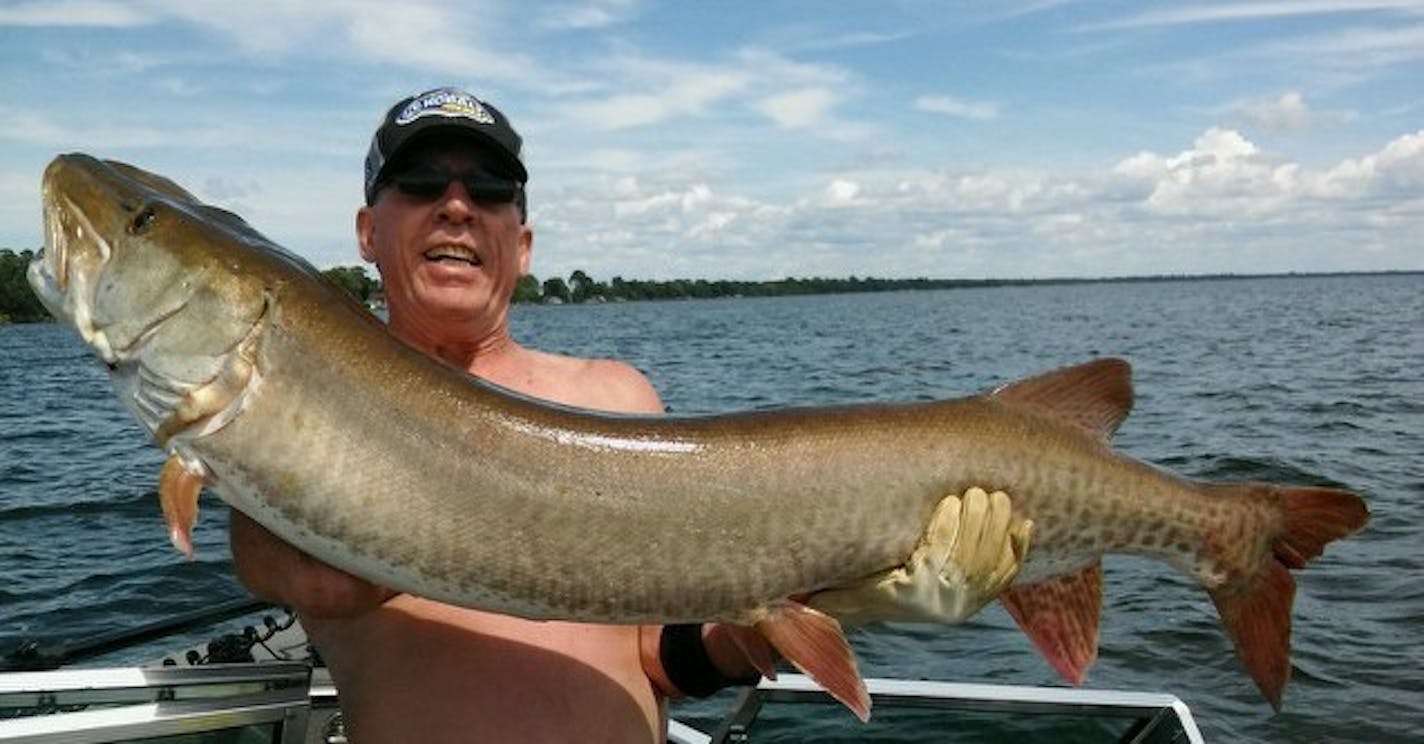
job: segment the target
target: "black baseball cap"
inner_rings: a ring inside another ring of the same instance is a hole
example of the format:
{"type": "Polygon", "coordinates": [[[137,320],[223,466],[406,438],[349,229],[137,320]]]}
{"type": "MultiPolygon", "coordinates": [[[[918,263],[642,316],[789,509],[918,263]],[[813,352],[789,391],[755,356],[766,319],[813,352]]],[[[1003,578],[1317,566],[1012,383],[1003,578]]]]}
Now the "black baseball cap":
{"type": "Polygon", "coordinates": [[[368,204],[374,202],[377,191],[387,175],[386,170],[401,151],[420,138],[436,133],[447,135],[467,136],[478,141],[495,157],[498,174],[526,184],[528,173],[520,158],[522,139],[499,110],[464,90],[451,87],[442,87],[404,98],[395,104],[387,113],[373,136],[365,162],[365,195],[368,204]]]}

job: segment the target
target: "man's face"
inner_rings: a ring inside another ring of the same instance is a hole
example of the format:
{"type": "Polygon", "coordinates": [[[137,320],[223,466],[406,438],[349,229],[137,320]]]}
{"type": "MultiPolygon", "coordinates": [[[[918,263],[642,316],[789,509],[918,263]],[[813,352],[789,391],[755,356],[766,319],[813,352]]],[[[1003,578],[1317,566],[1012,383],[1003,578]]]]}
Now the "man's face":
{"type": "Polygon", "coordinates": [[[522,223],[518,205],[478,188],[473,195],[457,176],[440,187],[441,175],[461,175],[484,172],[490,161],[480,149],[467,141],[442,139],[416,145],[390,169],[395,178],[378,192],[375,203],[358,211],[357,226],[362,258],[376,264],[384,282],[392,320],[459,325],[502,323],[517,279],[528,271],[533,233],[522,223]],[[422,181],[426,189],[402,189],[401,173],[418,173],[424,177],[405,180],[406,187],[422,181]]]}

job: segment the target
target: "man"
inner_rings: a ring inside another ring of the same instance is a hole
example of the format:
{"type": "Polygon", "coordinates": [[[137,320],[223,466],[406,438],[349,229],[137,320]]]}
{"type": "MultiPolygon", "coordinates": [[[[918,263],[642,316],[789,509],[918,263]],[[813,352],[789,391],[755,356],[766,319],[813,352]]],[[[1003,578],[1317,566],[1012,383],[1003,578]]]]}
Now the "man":
{"type": "MultiPolygon", "coordinates": [[[[662,742],[665,729],[663,697],[685,693],[702,695],[731,684],[752,684],[758,677],[747,654],[768,659],[770,648],[743,648],[759,639],[721,626],[634,627],[532,621],[446,605],[386,589],[319,563],[234,510],[230,538],[239,577],[255,595],[294,607],[339,687],[348,734],[357,742],[521,741],[662,742]]],[[[521,139],[498,110],[463,91],[445,87],[405,99],[391,109],[374,135],[366,162],[366,205],[356,213],[360,255],[377,266],[386,287],[390,332],[428,355],[512,390],[557,403],[612,412],[658,414],[664,408],[644,375],[622,362],[574,358],[527,349],[509,336],[508,315],[514,285],[529,268],[533,236],[526,222],[526,169],[520,158],[521,139]]],[[[1027,525],[1011,519],[1007,496],[945,497],[918,548],[904,566],[806,600],[841,617],[863,621],[894,619],[962,620],[1002,590],[1014,576],[1027,548],[1027,525]]]]}
{"type": "MultiPolygon", "coordinates": [[[[231,542],[239,576],[255,595],[294,607],[339,687],[348,732],[359,742],[514,741],[661,741],[665,728],[661,698],[672,690],[656,660],[659,629],[532,621],[450,606],[387,590],[323,564],[284,543],[246,517],[233,512],[231,542]],[[640,635],[652,658],[640,655],[640,635]]],[[[609,412],[656,414],[664,412],[658,395],[644,375],[622,362],[573,358],[525,348],[510,336],[508,313],[515,282],[529,270],[533,235],[527,223],[520,138],[499,111],[462,90],[439,89],[403,100],[391,109],[373,138],[366,163],[366,204],[356,215],[360,256],[376,265],[385,284],[391,332],[417,349],[496,384],[552,402],[609,412]]],[[[711,629],[707,650],[719,668],[741,678],[751,673],[732,641],[711,629]]]]}

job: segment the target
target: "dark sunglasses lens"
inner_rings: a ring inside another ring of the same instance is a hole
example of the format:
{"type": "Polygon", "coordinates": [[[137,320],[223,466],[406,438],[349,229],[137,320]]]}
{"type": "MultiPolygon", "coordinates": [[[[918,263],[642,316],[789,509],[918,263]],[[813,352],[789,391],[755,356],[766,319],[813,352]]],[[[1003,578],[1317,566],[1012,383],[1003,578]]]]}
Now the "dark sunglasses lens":
{"type": "Polygon", "coordinates": [[[396,175],[392,179],[394,184],[399,191],[408,196],[424,199],[435,199],[445,191],[451,179],[445,174],[429,170],[422,169],[410,171],[396,175]]]}
{"type": "Polygon", "coordinates": [[[464,187],[474,201],[483,204],[506,204],[514,201],[518,190],[518,185],[514,182],[483,174],[467,175],[463,180],[464,187]]]}
{"type": "Polygon", "coordinates": [[[391,179],[397,189],[407,196],[431,201],[441,196],[452,181],[459,179],[472,200],[478,203],[494,205],[514,202],[520,188],[517,182],[482,172],[455,174],[429,168],[416,168],[395,175],[391,179]]]}

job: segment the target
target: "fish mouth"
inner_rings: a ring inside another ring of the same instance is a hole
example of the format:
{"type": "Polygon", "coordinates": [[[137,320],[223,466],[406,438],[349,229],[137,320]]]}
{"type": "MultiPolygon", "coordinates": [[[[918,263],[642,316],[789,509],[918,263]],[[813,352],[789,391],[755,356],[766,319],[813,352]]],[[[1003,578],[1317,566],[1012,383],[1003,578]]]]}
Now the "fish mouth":
{"type": "Polygon", "coordinates": [[[96,217],[67,191],[66,185],[74,185],[70,160],[62,156],[48,167],[41,187],[44,225],[44,244],[34,256],[26,270],[26,277],[37,298],[55,318],[68,321],[104,361],[113,363],[116,357],[94,312],[95,296],[99,286],[100,276],[113,254],[113,248],[100,230],[96,228],[96,217]]]}
{"type": "Polygon", "coordinates": [[[27,269],[27,279],[37,297],[54,316],[70,320],[73,308],[66,307],[66,298],[72,294],[70,263],[71,252],[66,230],[73,230],[75,239],[84,239],[86,226],[91,236],[95,236],[91,226],[81,219],[74,219],[77,213],[73,204],[68,204],[68,209],[57,203],[46,193],[43,200],[44,226],[44,244],[33,257],[27,269]]]}
{"type": "Polygon", "coordinates": [[[425,251],[422,255],[428,261],[439,263],[461,263],[477,268],[482,266],[483,262],[478,253],[469,246],[455,243],[443,243],[425,251]]]}

